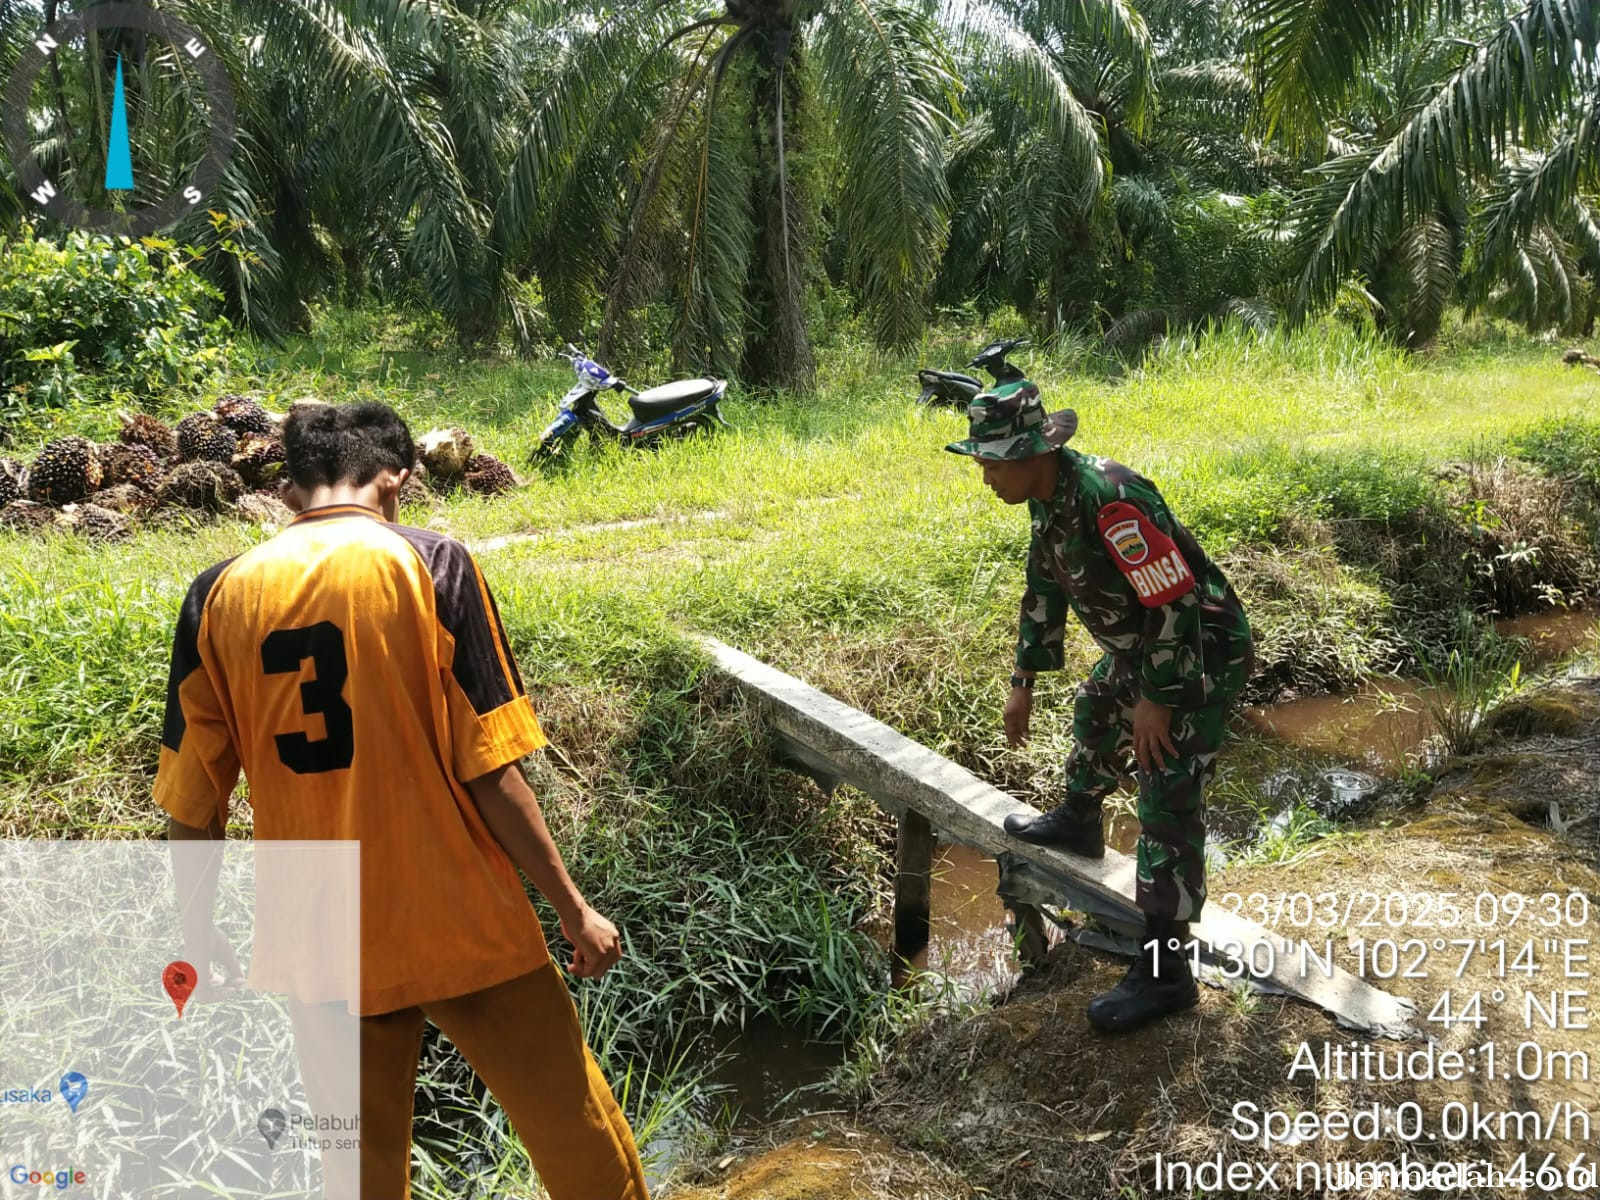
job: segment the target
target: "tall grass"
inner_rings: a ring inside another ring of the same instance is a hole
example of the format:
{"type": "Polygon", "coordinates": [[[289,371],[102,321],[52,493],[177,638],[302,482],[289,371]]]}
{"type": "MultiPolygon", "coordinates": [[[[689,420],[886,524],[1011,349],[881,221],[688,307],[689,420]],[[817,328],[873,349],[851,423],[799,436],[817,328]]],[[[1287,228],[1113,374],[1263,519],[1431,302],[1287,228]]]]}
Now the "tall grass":
{"type": "Polygon", "coordinates": [[[1419,646],[1418,655],[1421,671],[1429,686],[1422,694],[1423,703],[1446,753],[1465,756],[1477,750],[1483,739],[1486,719],[1495,707],[1518,690],[1521,680],[1521,664],[1524,648],[1518,639],[1503,638],[1490,627],[1481,626],[1469,609],[1458,612],[1454,640],[1442,646],[1419,646]]]}

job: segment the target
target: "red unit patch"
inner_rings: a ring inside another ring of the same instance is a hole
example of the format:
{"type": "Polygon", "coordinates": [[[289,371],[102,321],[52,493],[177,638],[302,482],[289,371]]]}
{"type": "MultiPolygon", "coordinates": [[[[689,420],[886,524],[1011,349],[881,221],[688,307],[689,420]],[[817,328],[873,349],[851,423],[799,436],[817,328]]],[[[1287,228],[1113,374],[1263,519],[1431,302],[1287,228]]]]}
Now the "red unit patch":
{"type": "Polygon", "coordinates": [[[1130,582],[1143,605],[1152,608],[1166,604],[1195,589],[1196,580],[1175,543],[1149,516],[1136,506],[1125,502],[1117,502],[1104,507],[1098,515],[1098,528],[1113,560],[1130,582]]]}

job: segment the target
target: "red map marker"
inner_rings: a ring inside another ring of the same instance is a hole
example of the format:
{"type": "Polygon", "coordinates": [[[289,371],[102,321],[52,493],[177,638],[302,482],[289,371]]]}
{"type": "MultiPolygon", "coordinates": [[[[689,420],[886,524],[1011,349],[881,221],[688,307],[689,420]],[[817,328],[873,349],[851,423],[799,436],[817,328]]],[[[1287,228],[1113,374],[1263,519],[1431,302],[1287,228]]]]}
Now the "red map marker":
{"type": "Polygon", "coordinates": [[[174,1002],[180,1019],[186,1002],[194,990],[197,982],[197,971],[186,961],[174,961],[165,968],[162,978],[164,988],[174,1002]]]}

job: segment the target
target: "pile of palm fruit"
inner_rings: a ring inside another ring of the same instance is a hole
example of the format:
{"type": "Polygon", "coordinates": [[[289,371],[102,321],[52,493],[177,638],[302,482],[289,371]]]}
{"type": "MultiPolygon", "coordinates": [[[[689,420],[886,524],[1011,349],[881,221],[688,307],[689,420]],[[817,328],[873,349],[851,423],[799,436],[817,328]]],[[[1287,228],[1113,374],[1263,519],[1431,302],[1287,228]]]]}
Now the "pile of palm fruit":
{"type": "MultiPolygon", "coordinates": [[[[46,443],[30,465],[0,457],[0,527],[13,530],[68,529],[97,540],[127,536],[136,521],[158,521],[176,513],[216,517],[231,514],[259,524],[283,525],[291,517],[277,490],[285,458],[280,429],[288,414],[271,413],[255,398],[232,394],[221,397],[212,409],[191,414],[172,427],[147,414],[124,415],[118,442],[98,444],[82,436],[65,436],[46,443]]],[[[491,496],[510,490],[518,484],[508,466],[489,455],[476,452],[471,436],[461,429],[433,431],[418,441],[419,460],[401,494],[402,503],[429,503],[438,494],[459,488],[491,496]]],[[[300,400],[290,409],[322,403],[315,400],[300,400]]]]}

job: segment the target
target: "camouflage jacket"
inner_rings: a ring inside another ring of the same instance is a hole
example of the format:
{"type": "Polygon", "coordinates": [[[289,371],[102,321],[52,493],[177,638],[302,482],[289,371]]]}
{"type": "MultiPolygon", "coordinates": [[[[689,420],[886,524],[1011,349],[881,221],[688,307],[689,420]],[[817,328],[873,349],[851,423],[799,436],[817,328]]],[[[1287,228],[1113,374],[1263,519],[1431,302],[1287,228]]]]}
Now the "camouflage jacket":
{"type": "Polygon", "coordinates": [[[1062,447],[1060,479],[1051,501],[1029,500],[1033,531],[1027,566],[1027,588],[1021,606],[1016,663],[1020,669],[1055,671],[1064,667],[1064,630],[1068,609],[1075,613],[1101,648],[1114,659],[1118,674],[1136,672],[1142,696],[1172,707],[1197,707],[1221,692],[1232,694],[1242,688],[1248,670],[1250,631],[1241,603],[1227,580],[1186,529],[1173,518],[1156,486],[1122,464],[1062,447]]]}

